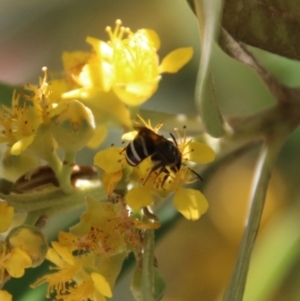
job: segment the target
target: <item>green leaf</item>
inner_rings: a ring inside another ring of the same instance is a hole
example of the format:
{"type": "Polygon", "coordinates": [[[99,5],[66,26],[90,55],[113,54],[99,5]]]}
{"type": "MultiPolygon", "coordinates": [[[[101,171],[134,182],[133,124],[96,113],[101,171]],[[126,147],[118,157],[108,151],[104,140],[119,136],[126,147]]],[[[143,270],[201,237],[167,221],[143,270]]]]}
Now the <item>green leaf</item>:
{"type": "Polygon", "coordinates": [[[300,17],[300,2],[296,0],[272,1],[274,0],[254,1],[228,0],[225,1],[222,24],[227,31],[237,40],[262,49],[293,59],[300,59],[300,41],[299,37],[300,17]]]}
{"type": "Polygon", "coordinates": [[[244,292],[246,284],[248,271],[249,269],[252,251],[255,243],[260,223],[265,201],[269,181],[280,150],[285,140],[286,136],[281,137],[278,135],[274,135],[277,139],[270,139],[262,148],[257,164],[253,181],[250,202],[250,206],[246,224],[237,258],[236,263],[230,283],[224,297],[223,301],[239,301],[243,300],[244,292]]]}
{"type": "MultiPolygon", "coordinates": [[[[299,216],[299,206],[296,202],[296,204],[280,213],[277,218],[275,218],[261,234],[254,252],[251,266],[249,272],[248,282],[246,288],[244,300],[247,301],[260,301],[269,300],[273,294],[277,292],[278,288],[289,276],[289,274],[295,267],[299,258],[299,253],[300,233],[298,230],[300,225],[299,216]]],[[[299,300],[297,299],[293,299],[287,298],[287,300],[299,300]]]]}
{"type": "Polygon", "coordinates": [[[196,104],[199,110],[204,126],[209,134],[215,137],[220,137],[225,133],[224,128],[223,120],[216,103],[216,94],[214,90],[213,79],[210,66],[212,48],[219,32],[219,24],[222,8],[222,0],[217,1],[205,0],[195,0],[195,7],[199,23],[201,46],[201,52],[199,68],[197,79],[195,95],[196,97],[196,104]]]}

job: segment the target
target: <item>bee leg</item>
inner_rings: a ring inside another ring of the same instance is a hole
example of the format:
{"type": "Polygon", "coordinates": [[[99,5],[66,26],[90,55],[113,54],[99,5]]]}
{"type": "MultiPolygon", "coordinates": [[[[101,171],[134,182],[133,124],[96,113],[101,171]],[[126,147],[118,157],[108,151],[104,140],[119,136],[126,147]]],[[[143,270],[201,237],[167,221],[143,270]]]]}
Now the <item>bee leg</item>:
{"type": "MultiPolygon", "coordinates": [[[[163,167],[161,162],[156,162],[158,163],[154,164],[150,170],[150,171],[147,176],[143,184],[144,185],[145,185],[147,181],[153,172],[157,170],[158,169],[163,167]]],[[[161,173],[159,172],[157,176],[161,173]]],[[[154,183],[156,179],[157,178],[155,178],[154,183]]]]}
{"type": "Polygon", "coordinates": [[[164,167],[163,167],[160,172],[164,172],[165,174],[165,175],[162,181],[161,188],[164,189],[163,187],[166,181],[170,175],[170,172],[164,167]]]}

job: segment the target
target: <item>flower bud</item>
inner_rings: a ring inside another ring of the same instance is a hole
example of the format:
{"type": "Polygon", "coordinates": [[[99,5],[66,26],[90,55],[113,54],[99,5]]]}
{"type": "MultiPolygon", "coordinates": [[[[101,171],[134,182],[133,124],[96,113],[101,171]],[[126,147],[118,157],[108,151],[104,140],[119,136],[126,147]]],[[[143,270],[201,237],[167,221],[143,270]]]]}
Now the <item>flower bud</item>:
{"type": "Polygon", "coordinates": [[[52,124],[51,131],[56,141],[61,148],[66,151],[71,151],[75,152],[79,150],[85,146],[89,141],[92,137],[95,129],[95,124],[94,117],[90,109],[85,106],[77,100],[73,100],[68,103],[67,108],[58,115],[52,118],[52,124]]]}
{"type": "Polygon", "coordinates": [[[8,249],[10,250],[16,247],[18,247],[29,255],[32,261],[32,267],[35,267],[39,265],[44,261],[48,248],[47,242],[45,237],[43,233],[39,229],[35,227],[26,225],[22,225],[11,230],[6,239],[6,244],[8,249]]]}
{"type": "MultiPolygon", "coordinates": [[[[154,301],[158,301],[162,299],[164,295],[166,289],[166,285],[165,280],[158,268],[154,267],[153,268],[153,278],[154,276],[153,283],[153,299],[154,301]]],[[[131,285],[131,290],[134,296],[135,300],[139,301],[143,301],[142,290],[142,269],[138,267],[137,267],[134,272],[131,285]]]]}

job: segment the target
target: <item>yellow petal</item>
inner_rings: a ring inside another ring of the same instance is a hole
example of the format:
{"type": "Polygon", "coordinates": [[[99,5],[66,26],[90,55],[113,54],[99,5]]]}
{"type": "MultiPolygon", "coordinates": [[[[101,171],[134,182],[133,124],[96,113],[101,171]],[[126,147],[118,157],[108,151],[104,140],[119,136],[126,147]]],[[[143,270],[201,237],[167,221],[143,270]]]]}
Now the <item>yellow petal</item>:
{"type": "Polygon", "coordinates": [[[94,58],[89,61],[89,63],[84,66],[78,78],[78,83],[84,87],[95,87],[105,91],[109,91],[111,87],[113,77],[112,68],[108,63],[102,62],[96,58],[94,58]]]}
{"type": "Polygon", "coordinates": [[[185,151],[186,152],[187,150],[188,154],[183,157],[186,158],[190,161],[192,161],[196,163],[203,164],[211,162],[215,159],[215,152],[207,145],[203,143],[197,142],[195,142],[191,141],[185,151]]]}
{"type": "Polygon", "coordinates": [[[122,135],[122,140],[132,141],[134,139],[138,133],[137,131],[130,131],[132,132],[128,132],[122,135]]]}
{"type": "Polygon", "coordinates": [[[149,206],[153,202],[153,198],[151,193],[151,189],[147,187],[143,186],[144,187],[139,187],[131,189],[127,194],[126,193],[125,199],[128,205],[133,209],[139,209],[142,207],[149,206]]]}
{"type": "MultiPolygon", "coordinates": [[[[74,258],[72,254],[69,249],[69,248],[66,247],[61,245],[60,243],[54,241],[53,243],[52,241],[52,246],[53,248],[59,255],[63,260],[71,265],[75,264],[74,263],[74,258]]],[[[48,252],[47,255],[48,257],[48,252]]]]}
{"type": "Polygon", "coordinates": [[[113,192],[115,188],[118,183],[122,178],[123,173],[122,170],[120,170],[115,173],[107,174],[109,173],[104,173],[103,178],[102,176],[102,180],[103,186],[104,186],[107,193],[109,195],[113,192]]]}
{"type": "Polygon", "coordinates": [[[158,87],[158,83],[161,78],[160,76],[157,77],[152,80],[154,81],[148,82],[134,82],[126,84],[118,83],[117,84],[113,86],[113,89],[116,94],[125,104],[133,106],[136,106],[141,104],[151,97],[154,94],[158,87]]]}
{"type": "Polygon", "coordinates": [[[141,29],[136,32],[139,33],[140,33],[148,38],[148,39],[152,44],[152,45],[157,51],[160,47],[160,39],[158,35],[154,30],[148,29],[141,29]]]}
{"type": "Polygon", "coordinates": [[[35,135],[31,135],[23,138],[14,144],[11,149],[11,154],[14,155],[18,155],[25,150],[26,150],[29,145],[33,142],[35,135]]]}
{"type": "Polygon", "coordinates": [[[92,54],[88,52],[77,51],[73,52],[63,52],[62,57],[64,68],[67,72],[69,74],[79,74],[79,73],[84,65],[88,60],[91,55],[92,54]]]}
{"type": "Polygon", "coordinates": [[[60,231],[58,234],[58,241],[61,246],[63,246],[67,247],[71,250],[73,251],[76,247],[76,245],[78,242],[78,238],[76,236],[69,232],[60,231]]]}
{"type": "Polygon", "coordinates": [[[12,219],[14,215],[14,209],[11,205],[10,207],[7,202],[0,202],[0,233],[3,232],[7,231],[10,225],[11,225],[12,219]]]}
{"type": "MultiPolygon", "coordinates": [[[[61,99],[62,94],[70,90],[70,83],[65,79],[58,79],[51,81],[51,82],[48,87],[51,92],[50,93],[49,98],[50,98],[52,103],[56,103],[60,101],[61,99]]],[[[52,109],[51,112],[52,114],[52,109]]]]}
{"type": "Polygon", "coordinates": [[[196,220],[200,218],[202,214],[206,212],[208,208],[208,204],[206,199],[202,193],[200,191],[192,189],[187,189],[180,187],[176,192],[173,201],[174,205],[179,212],[184,215],[187,219],[195,221],[196,220]]]}
{"type": "Polygon", "coordinates": [[[5,260],[3,264],[5,267],[7,271],[12,277],[19,278],[23,276],[25,271],[24,270],[24,269],[29,267],[33,264],[32,263],[30,256],[24,251],[17,247],[16,247],[11,250],[10,256],[5,260]]]}
{"type": "Polygon", "coordinates": [[[110,147],[97,153],[94,158],[94,164],[102,169],[107,173],[110,174],[115,173],[121,170],[126,166],[127,166],[126,160],[123,151],[121,154],[122,148],[110,147]]]}
{"type": "Polygon", "coordinates": [[[107,127],[104,125],[99,125],[95,128],[94,133],[94,134],[92,138],[88,143],[87,146],[94,149],[100,146],[102,142],[103,142],[107,135],[107,127]]]}
{"type": "Polygon", "coordinates": [[[110,202],[101,202],[89,195],[86,198],[86,211],[82,215],[79,223],[71,227],[70,230],[75,236],[80,237],[91,231],[91,226],[95,227],[104,228],[104,225],[107,225],[108,220],[110,220],[115,217],[117,212],[120,212],[122,205],[121,203],[114,204],[110,202]]]}
{"type": "Polygon", "coordinates": [[[96,289],[105,296],[109,298],[113,297],[112,296],[112,291],[110,286],[108,282],[105,278],[105,277],[98,273],[91,273],[91,277],[94,283],[96,289]]]}
{"type": "Polygon", "coordinates": [[[0,300],[3,301],[12,301],[12,295],[6,291],[4,290],[0,290],[0,300]]]}
{"type": "Polygon", "coordinates": [[[159,67],[159,73],[165,73],[163,72],[171,73],[175,73],[185,65],[191,58],[193,54],[193,50],[190,46],[186,48],[180,48],[175,50],[170,53],[163,59],[161,64],[159,67]]]}
{"type": "Polygon", "coordinates": [[[64,267],[65,263],[65,262],[53,248],[49,248],[47,253],[46,258],[57,266],[60,267],[64,267]]]}
{"type": "Polygon", "coordinates": [[[86,42],[92,45],[92,46],[98,57],[101,57],[105,59],[105,60],[109,60],[112,59],[113,51],[111,47],[106,43],[96,38],[94,38],[89,36],[86,38],[86,42]]]}

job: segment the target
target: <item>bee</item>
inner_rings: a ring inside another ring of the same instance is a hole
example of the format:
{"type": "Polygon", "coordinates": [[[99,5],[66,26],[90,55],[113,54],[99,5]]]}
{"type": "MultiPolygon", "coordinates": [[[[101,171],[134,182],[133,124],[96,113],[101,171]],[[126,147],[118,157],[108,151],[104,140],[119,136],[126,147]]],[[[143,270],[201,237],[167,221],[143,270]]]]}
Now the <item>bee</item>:
{"type": "Polygon", "coordinates": [[[153,164],[147,177],[144,182],[144,185],[150,176],[153,172],[158,171],[158,176],[161,172],[166,174],[162,182],[162,188],[164,183],[170,174],[168,168],[175,173],[176,173],[180,170],[182,162],[182,155],[178,147],[176,140],[172,134],[170,134],[173,141],[171,141],[158,134],[146,127],[142,126],[139,126],[135,129],[139,132],[134,139],[126,146],[126,160],[128,164],[135,167],[141,163],[146,158],[150,157],[153,164]]]}

